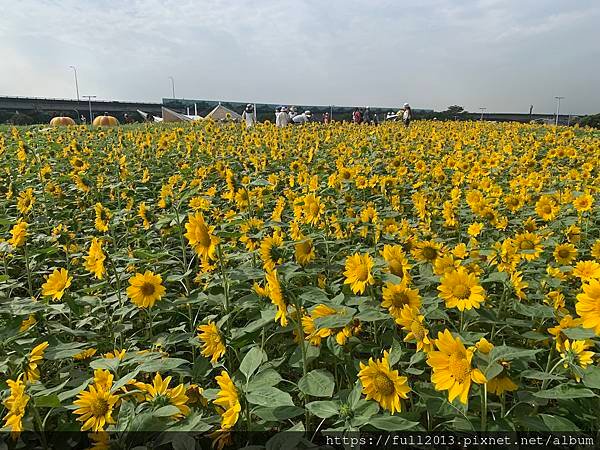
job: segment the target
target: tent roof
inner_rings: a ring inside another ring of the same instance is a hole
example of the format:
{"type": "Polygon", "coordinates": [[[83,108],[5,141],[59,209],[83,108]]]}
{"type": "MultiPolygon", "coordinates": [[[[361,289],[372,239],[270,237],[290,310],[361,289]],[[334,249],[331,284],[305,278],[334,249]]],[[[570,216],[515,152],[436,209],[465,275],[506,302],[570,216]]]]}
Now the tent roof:
{"type": "Polygon", "coordinates": [[[170,109],[163,107],[162,108],[162,117],[164,122],[188,122],[193,120],[189,117],[183,114],[178,113],[170,109]]]}
{"type": "Polygon", "coordinates": [[[243,117],[241,115],[219,104],[208,114],[207,113],[206,118],[211,118],[216,121],[219,121],[228,119],[240,121],[243,117]],[[228,116],[229,113],[229,118],[228,116]]]}

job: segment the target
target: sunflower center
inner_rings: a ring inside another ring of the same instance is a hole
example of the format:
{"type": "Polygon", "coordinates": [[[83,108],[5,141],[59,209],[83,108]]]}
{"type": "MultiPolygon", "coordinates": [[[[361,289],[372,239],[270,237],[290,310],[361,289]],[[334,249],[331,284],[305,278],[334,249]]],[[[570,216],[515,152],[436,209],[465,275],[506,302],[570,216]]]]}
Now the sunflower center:
{"type": "Polygon", "coordinates": [[[143,295],[146,296],[150,296],[154,294],[155,292],[155,287],[152,283],[146,282],[141,286],[141,288],[140,289],[143,295]]]}
{"type": "Polygon", "coordinates": [[[374,384],[378,392],[385,396],[391,395],[394,391],[394,384],[386,375],[382,373],[378,373],[374,380],[374,384]]]}
{"type": "Polygon", "coordinates": [[[397,308],[402,307],[405,305],[409,305],[410,301],[409,298],[405,292],[396,292],[392,297],[391,301],[393,306],[397,308]]]}
{"type": "Polygon", "coordinates": [[[356,278],[361,281],[367,281],[369,276],[369,272],[368,267],[364,264],[360,264],[356,269],[356,278]]]}
{"type": "Polygon", "coordinates": [[[98,417],[104,416],[109,410],[109,406],[107,401],[103,398],[96,398],[91,402],[90,406],[90,410],[93,416],[98,417]]]}
{"type": "Polygon", "coordinates": [[[471,292],[471,291],[470,287],[464,284],[459,284],[455,286],[454,286],[452,290],[454,296],[460,299],[465,299],[469,297],[471,292]]]}
{"type": "Polygon", "coordinates": [[[570,251],[567,249],[560,249],[558,252],[558,256],[561,258],[566,258],[570,256],[570,251]]]}
{"type": "Polygon", "coordinates": [[[206,248],[210,247],[211,243],[211,238],[207,230],[205,229],[201,229],[199,235],[198,241],[202,247],[206,247],[206,248]]]}
{"type": "Polygon", "coordinates": [[[462,354],[455,353],[450,355],[449,362],[449,369],[452,375],[459,383],[463,383],[468,377],[470,373],[470,365],[466,358],[462,354]]]}
{"type": "Polygon", "coordinates": [[[520,248],[524,250],[531,250],[535,247],[532,241],[528,240],[523,240],[521,243],[520,248]]]}
{"type": "Polygon", "coordinates": [[[318,203],[314,202],[312,202],[309,207],[310,214],[313,216],[319,215],[318,214],[320,209],[318,203]]]}
{"type": "Polygon", "coordinates": [[[433,260],[437,258],[438,254],[437,249],[436,249],[432,247],[424,247],[422,251],[423,257],[428,260],[433,260]]]}

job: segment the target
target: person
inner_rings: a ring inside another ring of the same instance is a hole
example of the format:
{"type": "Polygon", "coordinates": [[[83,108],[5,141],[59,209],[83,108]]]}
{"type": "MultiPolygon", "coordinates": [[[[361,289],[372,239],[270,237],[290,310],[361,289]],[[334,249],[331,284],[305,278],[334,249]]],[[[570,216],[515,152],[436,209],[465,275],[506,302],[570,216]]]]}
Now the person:
{"type": "Polygon", "coordinates": [[[255,124],[254,108],[252,104],[247,104],[246,108],[242,114],[242,120],[244,120],[246,124],[246,128],[248,129],[254,126],[255,124]]]}
{"type": "Polygon", "coordinates": [[[370,109],[371,108],[367,106],[364,111],[362,121],[367,124],[370,124],[372,119],[370,109]]]}
{"type": "Polygon", "coordinates": [[[292,121],[296,124],[301,124],[310,122],[311,118],[312,118],[312,114],[310,110],[306,110],[303,114],[299,114],[293,117],[292,121]]]}
{"type": "Polygon", "coordinates": [[[362,121],[362,115],[359,109],[357,108],[355,108],[352,118],[354,124],[360,124],[362,121]]]}
{"type": "Polygon", "coordinates": [[[331,120],[330,117],[329,112],[325,112],[323,115],[323,123],[325,124],[329,124],[331,120]]]}
{"type": "Polygon", "coordinates": [[[282,106],[279,111],[276,115],[276,126],[279,128],[284,128],[289,124],[290,120],[291,120],[286,107],[282,106]]]}
{"type": "Polygon", "coordinates": [[[374,125],[378,125],[379,123],[378,117],[376,112],[375,114],[374,112],[372,122],[374,125]]]}
{"type": "Polygon", "coordinates": [[[386,120],[391,121],[396,121],[397,117],[397,114],[393,111],[389,111],[386,116],[386,120]]]}
{"type": "Polygon", "coordinates": [[[402,119],[405,126],[406,127],[408,127],[412,118],[412,110],[409,104],[404,102],[404,106],[402,115],[402,119]]]}
{"type": "Polygon", "coordinates": [[[80,120],[81,124],[85,125],[87,121],[86,117],[83,115],[81,115],[80,120]]]}

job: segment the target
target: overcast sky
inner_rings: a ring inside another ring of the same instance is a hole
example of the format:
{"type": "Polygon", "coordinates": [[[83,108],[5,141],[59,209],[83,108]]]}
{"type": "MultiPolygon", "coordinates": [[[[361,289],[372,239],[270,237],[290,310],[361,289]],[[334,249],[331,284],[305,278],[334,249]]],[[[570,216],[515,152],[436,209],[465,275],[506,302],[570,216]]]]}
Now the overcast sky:
{"type": "Polygon", "coordinates": [[[77,65],[80,93],[106,99],[160,102],[163,97],[171,97],[170,75],[174,77],[176,97],[233,101],[323,105],[398,106],[406,101],[416,108],[443,109],[456,103],[473,112],[484,106],[488,111],[526,112],[532,103],[536,112],[554,112],[556,95],[564,96],[561,113],[600,113],[600,0],[418,0],[412,1],[388,0],[202,0],[0,0],[0,95],[75,98],[74,74],[68,65],[77,65]]]}

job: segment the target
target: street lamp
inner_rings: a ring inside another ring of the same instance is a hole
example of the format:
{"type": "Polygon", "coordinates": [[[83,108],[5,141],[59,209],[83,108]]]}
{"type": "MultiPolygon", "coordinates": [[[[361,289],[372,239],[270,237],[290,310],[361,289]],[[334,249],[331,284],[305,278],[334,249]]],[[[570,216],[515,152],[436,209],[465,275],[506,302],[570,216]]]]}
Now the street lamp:
{"type": "Polygon", "coordinates": [[[83,97],[88,99],[89,106],[90,124],[91,125],[93,121],[93,116],[92,112],[91,99],[97,97],[94,95],[84,95],[83,97]]]}
{"type": "Polygon", "coordinates": [[[172,88],[172,96],[174,100],[175,98],[175,87],[174,78],[171,76],[167,77],[170,79],[172,88]]]}
{"type": "Polygon", "coordinates": [[[557,101],[557,110],[556,115],[555,126],[558,126],[559,117],[560,107],[560,101],[566,97],[562,96],[556,96],[554,97],[557,101]]]}
{"type": "Polygon", "coordinates": [[[72,65],[68,66],[73,69],[74,73],[76,89],[78,103],[80,100],[78,85],[78,80],[76,67],[72,65]]]}
{"type": "Polygon", "coordinates": [[[481,110],[481,114],[480,121],[483,121],[484,113],[484,111],[488,108],[484,107],[480,107],[479,109],[481,110]]]}

